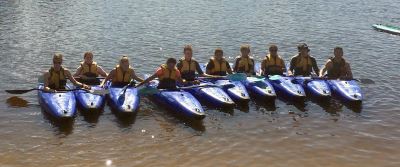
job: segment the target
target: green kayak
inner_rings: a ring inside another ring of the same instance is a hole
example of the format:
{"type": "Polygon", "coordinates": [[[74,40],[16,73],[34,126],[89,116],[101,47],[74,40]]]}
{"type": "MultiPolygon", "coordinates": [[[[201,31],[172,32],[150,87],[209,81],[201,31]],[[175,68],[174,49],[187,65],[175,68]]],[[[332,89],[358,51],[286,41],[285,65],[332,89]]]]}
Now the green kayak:
{"type": "Polygon", "coordinates": [[[388,25],[376,24],[375,24],[371,26],[373,27],[373,28],[379,31],[386,32],[391,34],[400,35],[400,27],[392,26],[388,25]]]}

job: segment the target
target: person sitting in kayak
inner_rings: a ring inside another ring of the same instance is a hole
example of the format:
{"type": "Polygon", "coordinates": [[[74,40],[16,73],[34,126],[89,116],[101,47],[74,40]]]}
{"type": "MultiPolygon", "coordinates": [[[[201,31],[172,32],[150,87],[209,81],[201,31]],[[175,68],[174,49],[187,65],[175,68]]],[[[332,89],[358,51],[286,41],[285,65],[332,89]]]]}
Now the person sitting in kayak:
{"type": "Polygon", "coordinates": [[[315,74],[319,74],[319,69],[315,58],[309,55],[310,50],[307,45],[308,44],[302,43],[304,44],[299,44],[297,48],[298,48],[298,54],[293,57],[292,58],[290,62],[290,66],[288,71],[288,75],[291,76],[311,76],[313,71],[313,69],[315,74]]]}
{"type": "Polygon", "coordinates": [[[223,50],[220,48],[216,48],[218,49],[215,49],[214,55],[209,61],[206,67],[206,73],[211,75],[218,76],[225,76],[228,74],[232,74],[232,70],[228,62],[223,56],[223,50]]]}
{"type": "Polygon", "coordinates": [[[162,64],[156,71],[153,75],[148,78],[136,86],[137,87],[141,86],[157,78],[159,79],[158,89],[176,89],[177,87],[177,82],[184,83],[186,82],[182,79],[180,71],[177,69],[176,64],[177,64],[177,60],[173,58],[169,58],[168,60],[167,58],[166,64],[162,64]]]}
{"type": "Polygon", "coordinates": [[[63,55],[59,53],[55,53],[53,57],[53,67],[51,67],[49,71],[44,73],[45,82],[44,83],[44,91],[51,92],[55,92],[58,90],[65,90],[66,88],[67,79],[68,79],[75,85],[81,87],[85,89],[90,89],[90,86],[81,83],[75,80],[72,76],[69,70],[62,66],[63,56],[63,55]]]}
{"type": "Polygon", "coordinates": [[[85,52],[84,55],[84,61],[80,63],[80,65],[77,69],[75,74],[72,76],[76,77],[80,77],[77,80],[83,83],[91,85],[96,85],[100,84],[100,80],[95,78],[99,76],[99,75],[103,77],[107,77],[108,74],[95,62],[93,60],[93,53],[91,52],[85,52]]]}
{"type": "Polygon", "coordinates": [[[270,45],[269,50],[269,54],[267,54],[265,58],[262,60],[261,65],[261,74],[265,76],[272,75],[283,75],[283,74],[286,69],[284,61],[278,54],[278,47],[275,45],[270,45]]]}
{"type": "Polygon", "coordinates": [[[198,62],[192,58],[193,56],[193,50],[191,45],[187,45],[184,47],[183,54],[184,52],[184,57],[180,59],[176,66],[178,66],[177,67],[181,74],[182,79],[183,79],[189,82],[188,83],[192,82],[194,84],[199,84],[199,81],[196,80],[196,71],[200,77],[214,77],[210,75],[204,73],[200,66],[198,62]]]}
{"type": "Polygon", "coordinates": [[[105,83],[109,80],[111,80],[112,84],[112,86],[122,87],[127,85],[131,83],[131,80],[136,81],[134,80],[141,82],[144,80],[135,74],[135,70],[130,66],[129,59],[126,55],[125,55],[121,57],[121,58],[118,65],[112,70],[106,78],[102,81],[101,86],[104,87],[105,83]]]}
{"type": "Polygon", "coordinates": [[[245,44],[247,45],[242,45],[240,48],[241,55],[240,55],[236,58],[235,63],[233,69],[234,72],[239,73],[244,73],[249,76],[251,75],[255,75],[254,66],[254,60],[253,58],[249,56],[250,52],[250,45],[245,44]]]}
{"type": "Polygon", "coordinates": [[[343,49],[340,47],[335,47],[334,50],[334,57],[329,58],[324,66],[321,71],[320,76],[320,77],[324,77],[325,76],[325,72],[327,73],[326,76],[330,79],[351,79],[353,78],[351,69],[349,63],[347,63],[343,57],[343,49]]]}

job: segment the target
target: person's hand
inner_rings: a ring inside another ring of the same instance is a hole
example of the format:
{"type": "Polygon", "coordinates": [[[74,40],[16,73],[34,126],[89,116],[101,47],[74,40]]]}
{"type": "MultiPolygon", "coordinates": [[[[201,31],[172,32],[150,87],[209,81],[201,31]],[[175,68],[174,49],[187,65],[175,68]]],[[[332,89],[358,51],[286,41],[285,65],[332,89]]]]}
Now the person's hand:
{"type": "Polygon", "coordinates": [[[198,85],[200,84],[200,81],[198,80],[196,80],[192,82],[193,84],[198,85]]]}
{"type": "Polygon", "coordinates": [[[91,87],[85,84],[82,84],[82,88],[89,90],[91,89],[91,87]]]}
{"type": "Polygon", "coordinates": [[[47,92],[52,93],[56,93],[58,92],[54,89],[48,89],[47,92]]]}

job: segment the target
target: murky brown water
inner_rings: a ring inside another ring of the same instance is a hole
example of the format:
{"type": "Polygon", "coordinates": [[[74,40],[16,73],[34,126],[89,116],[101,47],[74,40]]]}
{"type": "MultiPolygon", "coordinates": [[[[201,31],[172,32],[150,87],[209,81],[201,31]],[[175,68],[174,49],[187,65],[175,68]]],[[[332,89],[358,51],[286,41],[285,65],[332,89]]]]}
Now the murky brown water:
{"type": "Polygon", "coordinates": [[[142,99],[140,111],[134,120],[124,121],[115,117],[107,107],[99,118],[87,118],[79,114],[73,123],[64,125],[52,121],[43,115],[34,93],[14,97],[1,91],[0,116],[0,166],[106,166],[109,159],[113,166],[305,166],[400,166],[399,93],[400,37],[374,31],[370,25],[377,23],[400,24],[400,3],[394,0],[372,1],[340,0],[332,2],[306,0],[297,2],[287,1],[215,1],[177,1],[173,0],[131,1],[77,0],[65,1],[1,0],[0,5],[0,67],[2,71],[0,85],[1,90],[14,88],[28,88],[35,87],[38,74],[50,67],[52,52],[62,51],[67,59],[64,64],[71,69],[76,68],[85,50],[94,50],[95,59],[108,70],[113,68],[121,54],[129,54],[135,66],[141,74],[152,72],[169,55],[181,56],[183,44],[193,43],[196,57],[199,61],[205,62],[215,47],[221,46],[231,61],[237,55],[240,43],[250,43],[258,61],[264,56],[267,43],[273,42],[279,44],[281,55],[287,59],[295,53],[297,43],[306,40],[321,66],[335,45],[344,46],[347,59],[352,63],[353,73],[357,78],[372,78],[377,84],[360,84],[366,97],[361,109],[349,108],[336,101],[326,105],[309,101],[303,106],[289,105],[278,99],[275,106],[252,102],[248,107],[238,108],[229,113],[209,109],[203,122],[189,122],[175,117],[146,99],[142,99]]]}

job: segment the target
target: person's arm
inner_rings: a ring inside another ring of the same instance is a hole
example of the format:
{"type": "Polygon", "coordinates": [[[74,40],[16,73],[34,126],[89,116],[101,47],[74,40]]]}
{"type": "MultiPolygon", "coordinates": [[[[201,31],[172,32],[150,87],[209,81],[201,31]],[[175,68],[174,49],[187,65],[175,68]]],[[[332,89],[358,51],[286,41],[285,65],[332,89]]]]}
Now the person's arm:
{"type": "Polygon", "coordinates": [[[353,79],[353,76],[351,68],[349,63],[346,63],[345,67],[346,75],[346,79],[353,79]]]}
{"type": "Polygon", "coordinates": [[[260,74],[263,75],[264,75],[264,74],[266,70],[266,60],[262,60],[261,63],[260,74]]]}
{"type": "Polygon", "coordinates": [[[320,71],[315,58],[314,57],[312,62],[314,63],[312,63],[314,72],[316,73],[314,74],[319,74],[320,72],[320,71]]]}
{"type": "Polygon", "coordinates": [[[237,72],[238,70],[239,59],[237,58],[236,57],[235,62],[233,69],[234,72],[237,72]]]}
{"type": "Polygon", "coordinates": [[[136,75],[135,71],[133,71],[131,75],[132,78],[137,81],[141,82],[145,81],[144,80],[136,75]]]}
{"type": "Polygon", "coordinates": [[[196,70],[199,75],[199,76],[204,77],[213,77],[213,75],[205,74],[201,68],[198,62],[197,61],[195,62],[196,66],[196,70]]]}
{"type": "Polygon", "coordinates": [[[114,69],[108,74],[110,75],[107,75],[105,79],[104,79],[100,85],[100,87],[104,87],[104,86],[108,80],[109,81],[111,79],[113,79],[115,75],[115,69],[114,69]]]}
{"type": "Polygon", "coordinates": [[[293,57],[290,62],[290,64],[289,69],[287,75],[289,76],[293,76],[293,72],[295,65],[296,58],[294,57],[293,57]]]}
{"type": "Polygon", "coordinates": [[[81,83],[76,80],[75,79],[71,74],[69,70],[68,69],[64,69],[64,73],[69,80],[76,86],[83,87],[81,88],[87,89],[91,89],[88,85],[84,84],[81,83]]]}
{"type": "Polygon", "coordinates": [[[319,77],[324,77],[325,73],[329,68],[331,64],[332,63],[328,60],[325,64],[321,70],[319,74],[319,77]]]}
{"type": "Polygon", "coordinates": [[[215,68],[214,67],[214,65],[212,61],[210,59],[209,62],[207,64],[206,68],[206,72],[207,74],[211,74],[211,69],[215,68]]]}
{"type": "Polygon", "coordinates": [[[255,68],[254,70],[255,66],[255,62],[253,58],[252,60],[251,58],[252,64],[250,68],[250,75],[256,75],[255,72],[255,68]]]}
{"type": "Polygon", "coordinates": [[[82,70],[82,66],[79,66],[76,71],[74,75],[73,76],[73,77],[77,77],[80,76],[82,70]]]}
{"type": "Polygon", "coordinates": [[[229,63],[230,62],[226,62],[227,72],[229,74],[233,74],[232,68],[231,67],[229,63]]]}
{"type": "Polygon", "coordinates": [[[183,63],[182,60],[179,60],[176,66],[179,71],[181,71],[182,67],[183,67],[183,63]]]}
{"type": "Polygon", "coordinates": [[[97,66],[97,73],[101,75],[100,76],[104,77],[108,77],[106,76],[108,75],[101,66],[97,66]]]}
{"type": "Polygon", "coordinates": [[[43,75],[44,81],[44,89],[42,89],[46,92],[55,92],[55,90],[51,89],[49,86],[50,75],[49,72],[45,72],[43,75]]]}
{"type": "Polygon", "coordinates": [[[153,80],[157,78],[157,73],[154,73],[154,74],[140,83],[136,86],[134,87],[139,87],[147,83],[148,83],[153,80]]]}
{"type": "Polygon", "coordinates": [[[284,60],[281,58],[282,74],[283,73],[287,70],[286,67],[284,60]]]}

